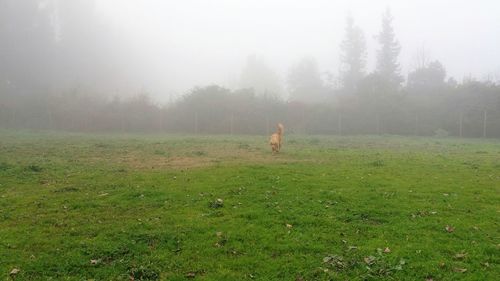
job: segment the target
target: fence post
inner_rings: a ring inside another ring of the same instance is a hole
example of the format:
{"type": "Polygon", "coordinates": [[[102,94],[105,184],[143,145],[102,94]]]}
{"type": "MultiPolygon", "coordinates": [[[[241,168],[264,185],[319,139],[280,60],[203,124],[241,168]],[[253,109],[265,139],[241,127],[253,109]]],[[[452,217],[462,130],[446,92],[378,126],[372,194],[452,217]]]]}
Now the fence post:
{"type": "Polygon", "coordinates": [[[380,115],[378,112],[376,117],[377,123],[377,134],[380,135],[380,115]]]}
{"type": "Polygon", "coordinates": [[[463,136],[463,113],[461,110],[459,118],[459,135],[461,139],[463,136]]]}
{"type": "Polygon", "coordinates": [[[230,120],[230,134],[232,137],[233,133],[233,127],[234,117],[234,113],[231,113],[230,120]]]}
{"type": "Polygon", "coordinates": [[[54,129],[53,122],[52,112],[50,108],[48,110],[48,128],[49,130],[53,130],[54,129]]]}
{"type": "Polygon", "coordinates": [[[122,108],[121,110],[120,108],[120,121],[121,133],[124,134],[125,130],[125,115],[122,108]]]}
{"type": "Polygon", "coordinates": [[[195,112],[195,120],[194,124],[195,134],[198,134],[198,114],[199,113],[195,112]]]}
{"type": "Polygon", "coordinates": [[[483,138],[486,138],[486,133],[487,117],[487,110],[484,110],[483,113],[483,138]]]}
{"type": "Polygon", "coordinates": [[[13,106],[11,112],[11,122],[10,122],[13,129],[16,125],[16,113],[15,106],[13,106]]]}
{"type": "Polygon", "coordinates": [[[270,125],[269,116],[266,116],[266,135],[269,135],[270,131],[270,125]]]}
{"type": "Polygon", "coordinates": [[[339,111],[338,120],[338,133],[340,137],[342,134],[342,113],[343,112],[339,111]]]}
{"type": "Polygon", "coordinates": [[[164,131],[164,126],[163,122],[164,116],[163,108],[160,108],[160,123],[159,125],[160,129],[160,133],[163,133],[164,131]]]}
{"type": "Polygon", "coordinates": [[[50,98],[48,97],[46,97],[45,104],[47,117],[46,124],[46,129],[51,130],[53,129],[52,122],[52,115],[50,103],[50,98]]]}
{"type": "Polygon", "coordinates": [[[86,131],[88,132],[89,131],[90,117],[90,111],[87,109],[85,112],[84,126],[85,130],[86,131]]]}
{"type": "Polygon", "coordinates": [[[414,135],[417,136],[418,136],[418,124],[419,120],[418,117],[418,113],[416,113],[415,116],[415,131],[414,135]]]}

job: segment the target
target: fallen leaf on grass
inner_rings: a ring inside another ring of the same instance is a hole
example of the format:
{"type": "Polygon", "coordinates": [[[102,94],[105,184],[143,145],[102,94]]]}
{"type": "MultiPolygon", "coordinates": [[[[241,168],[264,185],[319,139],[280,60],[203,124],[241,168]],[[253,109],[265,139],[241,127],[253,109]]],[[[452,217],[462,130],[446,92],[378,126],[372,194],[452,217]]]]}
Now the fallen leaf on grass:
{"type": "Polygon", "coordinates": [[[456,259],[464,259],[467,255],[467,253],[458,253],[453,257],[456,259]]]}
{"type": "Polygon", "coordinates": [[[296,277],[295,281],[304,281],[304,278],[303,280],[302,275],[301,277],[300,275],[296,277]]]}
{"type": "MultiPolygon", "coordinates": [[[[325,263],[338,270],[342,270],[346,268],[347,267],[347,263],[344,260],[342,256],[335,255],[331,255],[323,258],[323,263],[325,263]]],[[[324,269],[326,273],[328,270],[328,269],[324,269]]]]}
{"type": "Polygon", "coordinates": [[[286,227],[290,229],[293,227],[291,224],[286,224],[286,227]]]}
{"type": "Polygon", "coordinates": [[[377,255],[378,253],[381,257],[382,253],[386,253],[387,254],[391,252],[391,248],[390,250],[389,247],[385,247],[385,249],[381,250],[383,249],[377,248],[377,255]]]}
{"type": "Polygon", "coordinates": [[[465,268],[455,268],[453,269],[455,272],[464,273],[468,270],[465,268]]]}
{"type": "Polygon", "coordinates": [[[224,202],[223,199],[219,198],[214,201],[210,202],[209,203],[209,207],[212,208],[216,209],[217,208],[222,208],[224,206],[224,202]]]}
{"type": "Polygon", "coordinates": [[[186,278],[195,278],[196,277],[196,273],[194,272],[189,272],[187,273],[186,274],[186,278]]]}
{"type": "Polygon", "coordinates": [[[455,227],[447,225],[445,228],[445,230],[449,233],[450,233],[454,232],[455,228],[455,227]]]}
{"type": "Polygon", "coordinates": [[[95,265],[99,263],[99,260],[95,259],[91,259],[90,262],[90,264],[95,265]]]}
{"type": "Polygon", "coordinates": [[[371,265],[375,263],[376,258],[373,256],[369,256],[364,258],[364,261],[367,265],[371,265]]]}
{"type": "Polygon", "coordinates": [[[395,270],[399,270],[399,271],[403,270],[403,265],[407,264],[406,263],[406,261],[402,259],[398,262],[400,263],[394,267],[395,270]]]}
{"type": "Polygon", "coordinates": [[[21,271],[19,269],[15,268],[11,270],[10,275],[15,275],[19,273],[21,271]]]}

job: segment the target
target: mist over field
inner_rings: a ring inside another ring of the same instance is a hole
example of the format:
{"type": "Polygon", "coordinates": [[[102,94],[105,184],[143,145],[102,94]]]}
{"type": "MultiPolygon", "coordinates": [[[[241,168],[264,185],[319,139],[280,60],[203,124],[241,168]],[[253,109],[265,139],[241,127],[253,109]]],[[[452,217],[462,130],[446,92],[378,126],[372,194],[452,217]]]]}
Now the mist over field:
{"type": "Polygon", "coordinates": [[[499,280],[500,271],[500,1],[488,0],[141,0],[0,0],[0,280],[206,280],[298,280],[380,280],[460,281],[499,280]]]}
{"type": "Polygon", "coordinates": [[[248,55],[257,55],[276,72],[284,84],[288,68],[304,56],[311,56],[318,60],[320,71],[336,76],[341,65],[339,53],[344,34],[346,17],[351,15],[366,36],[368,56],[367,70],[372,71],[375,66],[375,58],[378,45],[376,37],[380,30],[381,15],[389,7],[395,18],[394,25],[398,40],[403,47],[399,59],[404,77],[416,67],[415,57],[424,48],[431,59],[438,59],[446,66],[448,75],[458,80],[471,75],[479,79],[493,78],[498,80],[500,73],[500,54],[496,51],[499,45],[500,26],[497,16],[500,11],[500,5],[491,1],[367,1],[194,1],[102,1],[96,6],[101,15],[128,34],[128,40],[135,41],[140,50],[148,50],[152,53],[142,57],[154,66],[152,72],[161,69],[163,73],[159,73],[161,80],[170,85],[166,90],[183,91],[193,86],[214,83],[233,88],[239,86],[240,74],[248,55]]]}
{"type": "Polygon", "coordinates": [[[473,136],[499,136],[500,26],[500,4],[493,1],[277,1],[189,0],[185,1],[81,0],[0,0],[0,126],[5,127],[87,131],[113,130],[140,131],[195,132],[196,115],[207,123],[198,126],[209,133],[262,133],[279,121],[287,122],[293,132],[329,134],[367,134],[374,133],[473,136]],[[205,115],[216,106],[219,117],[205,115]]]}

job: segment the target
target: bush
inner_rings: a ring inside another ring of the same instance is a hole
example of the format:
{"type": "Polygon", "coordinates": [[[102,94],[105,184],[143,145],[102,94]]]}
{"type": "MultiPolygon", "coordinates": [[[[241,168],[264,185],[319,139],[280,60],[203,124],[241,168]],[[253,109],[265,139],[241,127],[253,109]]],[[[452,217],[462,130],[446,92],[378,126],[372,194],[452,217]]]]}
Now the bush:
{"type": "Polygon", "coordinates": [[[445,130],[440,128],[440,129],[435,130],[434,132],[434,136],[437,137],[441,138],[446,137],[447,137],[451,134],[449,132],[445,130]]]}

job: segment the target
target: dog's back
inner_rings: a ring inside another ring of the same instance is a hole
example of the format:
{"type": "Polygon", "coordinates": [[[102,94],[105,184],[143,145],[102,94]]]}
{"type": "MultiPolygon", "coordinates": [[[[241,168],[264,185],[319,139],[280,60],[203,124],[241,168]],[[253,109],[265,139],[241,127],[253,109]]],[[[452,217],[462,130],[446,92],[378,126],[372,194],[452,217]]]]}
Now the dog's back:
{"type": "Polygon", "coordinates": [[[280,135],[277,133],[275,133],[271,135],[270,142],[271,145],[275,144],[279,144],[280,142],[280,135]]]}

